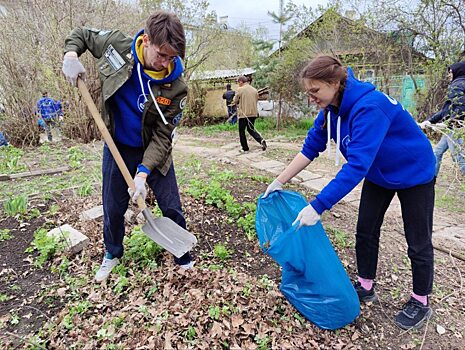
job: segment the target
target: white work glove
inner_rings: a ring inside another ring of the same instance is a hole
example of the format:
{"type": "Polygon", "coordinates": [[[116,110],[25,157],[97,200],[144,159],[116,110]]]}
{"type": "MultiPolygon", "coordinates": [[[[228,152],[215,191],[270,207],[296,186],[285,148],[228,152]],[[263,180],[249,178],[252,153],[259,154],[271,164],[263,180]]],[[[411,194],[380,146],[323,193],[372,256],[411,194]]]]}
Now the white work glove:
{"type": "Polygon", "coordinates": [[[131,188],[128,188],[128,192],[131,197],[133,202],[136,203],[139,196],[142,196],[142,199],[145,201],[147,193],[146,186],[145,187],[146,182],[146,178],[141,176],[136,175],[134,178],[135,191],[133,192],[131,188]]]}
{"type": "Polygon", "coordinates": [[[265,192],[265,193],[262,198],[266,198],[270,193],[278,190],[282,190],[282,185],[283,185],[279,180],[275,179],[267,188],[265,192]]]}
{"type": "Polygon", "coordinates": [[[298,222],[299,222],[299,226],[298,226],[297,230],[301,228],[303,226],[312,226],[316,224],[320,219],[320,215],[314,209],[310,203],[309,205],[308,205],[302,209],[295,220],[292,225],[293,226],[298,222]]]}
{"type": "Polygon", "coordinates": [[[431,122],[427,120],[424,121],[419,124],[419,125],[421,129],[426,129],[426,127],[431,125],[431,122]]]}
{"type": "Polygon", "coordinates": [[[73,86],[77,86],[77,78],[79,77],[85,81],[86,71],[84,67],[79,60],[77,56],[65,54],[63,64],[62,70],[68,82],[73,86]]]}

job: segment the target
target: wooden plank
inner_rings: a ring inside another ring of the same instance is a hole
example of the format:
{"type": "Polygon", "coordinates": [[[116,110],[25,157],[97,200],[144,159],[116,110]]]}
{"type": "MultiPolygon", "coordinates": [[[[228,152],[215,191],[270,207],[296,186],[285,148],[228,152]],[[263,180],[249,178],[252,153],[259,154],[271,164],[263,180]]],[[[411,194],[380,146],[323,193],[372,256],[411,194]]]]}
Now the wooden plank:
{"type": "Polygon", "coordinates": [[[4,181],[26,177],[40,176],[45,175],[51,175],[61,173],[70,170],[70,166],[63,166],[63,167],[52,169],[41,169],[32,171],[8,175],[4,174],[0,175],[0,181],[4,181]]]}

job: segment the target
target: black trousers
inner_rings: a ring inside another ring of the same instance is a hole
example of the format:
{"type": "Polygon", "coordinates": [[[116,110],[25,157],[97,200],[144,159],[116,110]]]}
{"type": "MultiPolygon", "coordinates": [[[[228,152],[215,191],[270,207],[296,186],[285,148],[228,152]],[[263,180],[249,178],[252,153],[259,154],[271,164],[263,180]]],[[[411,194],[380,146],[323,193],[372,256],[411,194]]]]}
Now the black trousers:
{"type": "Polygon", "coordinates": [[[255,130],[254,125],[255,121],[258,117],[242,117],[244,118],[239,118],[239,132],[240,142],[241,146],[244,151],[248,151],[249,149],[246,137],[245,130],[247,129],[248,132],[260,145],[263,139],[259,133],[255,130]]]}
{"type": "Polygon", "coordinates": [[[414,293],[423,296],[430,294],[432,290],[434,267],[434,256],[432,242],[432,235],[434,200],[435,194],[434,190],[435,179],[429,183],[400,190],[392,190],[381,187],[365,179],[362,190],[356,236],[356,252],[358,273],[360,277],[373,280],[376,276],[379,246],[380,232],[385,213],[389,206],[393,197],[396,192],[400,201],[405,235],[408,247],[408,256],[411,262],[414,293]]]}
{"type": "MultiPolygon", "coordinates": [[[[128,187],[107,145],[104,145],[102,167],[103,181],[103,189],[102,194],[104,217],[104,242],[106,250],[116,257],[121,258],[123,255],[123,241],[125,232],[124,215],[128,207],[129,201],[128,187]]],[[[180,198],[173,163],[165,177],[156,169],[148,176],[147,181],[148,186],[153,190],[157,203],[161,210],[163,215],[171,219],[184,229],[186,228],[186,222],[182,210],[180,198]]],[[[141,148],[135,148],[119,144],[118,143],[117,147],[132,177],[134,177],[138,166],[142,161],[144,150],[141,148]]],[[[191,259],[189,252],[178,258],[173,258],[177,264],[187,264],[191,259]]]]}

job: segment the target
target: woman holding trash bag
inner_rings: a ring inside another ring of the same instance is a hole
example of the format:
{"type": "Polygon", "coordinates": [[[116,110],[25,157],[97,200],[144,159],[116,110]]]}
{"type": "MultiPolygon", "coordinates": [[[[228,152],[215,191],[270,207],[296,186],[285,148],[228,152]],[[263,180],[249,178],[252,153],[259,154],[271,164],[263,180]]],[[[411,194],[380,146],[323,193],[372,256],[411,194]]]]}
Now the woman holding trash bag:
{"type": "Polygon", "coordinates": [[[351,69],[343,66],[336,57],[321,55],[309,62],[301,73],[302,82],[310,101],[321,108],[313,126],[309,131],[301,151],[278,177],[267,188],[264,197],[279,189],[307,166],[326,149],[330,152],[331,138],[336,142],[335,158],[338,166],[340,152],[347,161],[334,178],[298,215],[294,223],[310,226],[316,224],[323,212],[330,209],[364,179],[359,210],[356,238],[356,248],[358,280],[353,284],[361,302],[377,300],[374,289],[378,257],[380,231],[385,213],[396,192],[401,204],[405,235],[408,246],[408,255],[411,261],[413,281],[413,292],[410,299],[395,318],[396,324],[403,329],[420,328],[432,313],[428,299],[433,283],[433,257],[432,234],[435,177],[434,173],[435,159],[431,145],[414,120],[398,101],[376,90],[372,84],[360,81],[355,78],[351,69]]]}

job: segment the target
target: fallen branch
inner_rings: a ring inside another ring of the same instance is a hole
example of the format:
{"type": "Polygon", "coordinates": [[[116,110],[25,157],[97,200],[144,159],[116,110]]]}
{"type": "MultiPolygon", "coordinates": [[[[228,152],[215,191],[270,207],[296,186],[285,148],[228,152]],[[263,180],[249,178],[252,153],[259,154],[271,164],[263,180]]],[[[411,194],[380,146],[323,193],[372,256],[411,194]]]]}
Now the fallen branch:
{"type": "Polygon", "coordinates": [[[462,253],[454,252],[449,249],[444,248],[439,245],[433,243],[433,248],[437,250],[441,251],[450,255],[460,260],[465,261],[465,253],[462,253]]]}
{"type": "Polygon", "coordinates": [[[452,253],[450,250],[449,255],[451,260],[455,268],[457,269],[460,280],[460,286],[459,290],[455,290],[451,293],[447,295],[440,300],[440,303],[444,300],[455,294],[459,294],[462,292],[463,286],[463,281],[460,269],[457,267],[455,262],[453,258],[452,257],[452,253]]]}
{"type": "Polygon", "coordinates": [[[6,181],[25,177],[29,177],[47,175],[51,175],[61,173],[70,170],[70,166],[65,166],[58,168],[54,169],[42,170],[43,169],[32,171],[26,172],[7,175],[8,174],[1,174],[0,177],[0,181],[6,181]]]}

